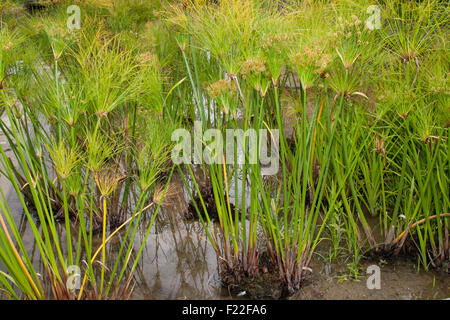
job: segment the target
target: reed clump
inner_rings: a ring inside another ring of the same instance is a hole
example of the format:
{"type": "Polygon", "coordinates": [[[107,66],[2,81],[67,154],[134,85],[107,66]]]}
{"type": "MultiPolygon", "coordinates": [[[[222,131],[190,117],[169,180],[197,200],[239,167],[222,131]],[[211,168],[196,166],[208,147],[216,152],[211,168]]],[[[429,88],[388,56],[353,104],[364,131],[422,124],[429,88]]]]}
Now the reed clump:
{"type": "Polygon", "coordinates": [[[1,174],[8,179],[20,200],[32,229],[51,285],[44,283],[27,255],[5,196],[0,203],[0,259],[7,269],[0,274],[0,288],[13,298],[126,298],[132,293],[132,276],[144,244],[139,249],[136,258],[130,260],[133,240],[144,214],[152,214],[146,238],[161,205],[173,203],[180,194],[169,183],[176,166],[191,200],[185,215],[198,218],[217,256],[222,282],[232,290],[251,288],[251,283],[278,283],[289,295],[300,288],[311,271],[310,262],[315,253],[325,259],[345,262],[353,279],[361,277],[360,260],[372,256],[408,254],[416,258],[421,268],[448,268],[450,208],[449,187],[449,117],[448,6],[440,1],[410,2],[398,1],[378,2],[375,17],[368,14],[369,1],[259,1],[253,0],[193,1],[116,1],[88,1],[79,4],[83,12],[80,31],[67,29],[65,6],[58,3],[42,12],[17,18],[3,14],[0,23],[0,128],[8,147],[1,146],[1,174]],[[256,133],[256,153],[251,153],[251,134],[230,138],[244,146],[221,153],[214,148],[213,138],[199,141],[206,154],[193,164],[172,164],[172,131],[182,128],[191,131],[215,129],[225,138],[229,129],[244,133],[249,129],[266,133],[267,140],[256,133]],[[66,291],[70,267],[86,260],[79,292],[66,291]],[[118,255],[108,261],[107,242],[119,232],[124,236],[118,255]],[[270,163],[261,151],[278,156],[270,163]],[[101,237],[101,247],[93,247],[94,236],[101,237]],[[279,169],[265,176],[269,164],[279,169]],[[58,225],[64,226],[63,238],[58,225]]]}
{"type": "Polygon", "coordinates": [[[259,258],[264,251],[290,293],[298,289],[307,273],[310,259],[320,241],[330,239],[334,247],[329,253],[329,259],[345,258],[352,274],[357,278],[359,260],[370,252],[397,254],[407,247],[404,242],[416,243],[413,247],[424,267],[443,265],[448,261],[448,197],[444,196],[448,189],[446,128],[444,122],[435,122],[442,114],[443,101],[430,100],[419,80],[429,78],[421,67],[441,54],[439,47],[444,20],[439,18],[440,3],[406,5],[399,10],[389,5],[381,7],[385,17],[380,30],[367,27],[367,17],[359,8],[348,2],[307,4],[301,3],[279,9],[268,2],[230,1],[213,4],[194,2],[186,6],[174,6],[168,22],[177,27],[180,33],[189,35],[181,48],[187,72],[216,80],[206,91],[211,102],[201,101],[203,89],[194,75],[190,80],[195,102],[192,106],[201,117],[204,130],[218,124],[209,120],[220,118],[220,128],[280,128],[280,170],[277,184],[268,185],[260,174],[260,168],[249,165],[208,165],[222,232],[216,235],[206,218],[205,227],[218,254],[225,284],[239,285],[243,278],[258,279],[262,263],[259,258]],[[232,198],[230,187],[234,194],[251,195],[248,203],[232,210],[230,205],[245,201],[232,198]],[[230,85],[236,88],[238,99],[232,100],[220,98],[231,90],[230,85]],[[261,230],[265,245],[257,244],[257,230],[261,230]],[[285,126],[293,127],[293,136],[285,137],[285,126]],[[299,86],[285,88],[291,76],[299,86]],[[226,80],[217,79],[216,69],[227,76],[226,80]],[[290,105],[283,104],[285,94],[290,95],[290,105]],[[416,170],[422,156],[424,162],[420,173],[416,170]],[[240,110],[230,117],[225,110],[240,110]],[[237,212],[246,212],[247,218],[243,220],[237,212]],[[213,110],[205,109],[210,103],[218,107],[213,110]],[[378,217],[378,225],[373,225],[371,217],[378,217]],[[408,25],[409,18],[419,21],[408,25]],[[391,91],[401,92],[401,98],[391,91]],[[430,108],[429,103],[435,104],[437,108],[430,108]],[[203,114],[206,110],[215,116],[203,114]],[[385,240],[379,243],[380,234],[385,240]]]}

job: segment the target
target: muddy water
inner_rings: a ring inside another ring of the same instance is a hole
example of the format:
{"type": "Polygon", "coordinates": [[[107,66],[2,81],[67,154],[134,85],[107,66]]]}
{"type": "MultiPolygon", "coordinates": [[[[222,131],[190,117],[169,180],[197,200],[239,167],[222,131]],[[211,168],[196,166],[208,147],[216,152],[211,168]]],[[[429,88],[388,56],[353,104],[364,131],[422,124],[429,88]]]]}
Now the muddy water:
{"type": "MultiPolygon", "coordinates": [[[[162,208],[148,237],[134,275],[135,289],[131,299],[224,299],[231,298],[227,290],[221,286],[218,274],[216,255],[212,247],[208,242],[200,222],[196,220],[186,220],[182,218],[187,208],[188,195],[179,177],[175,177],[173,181],[175,191],[162,208]]],[[[450,297],[450,277],[447,273],[417,271],[415,262],[399,258],[393,261],[362,262],[362,275],[358,281],[349,280],[347,266],[343,263],[327,263],[318,255],[313,258],[311,266],[313,272],[307,276],[304,288],[288,299],[442,299],[450,297]],[[371,290],[367,289],[365,271],[368,266],[376,263],[381,269],[381,290],[371,290]]],[[[10,185],[4,178],[0,176],[0,186],[5,195],[33,263],[42,274],[43,268],[32,232],[21,205],[10,185]]],[[[136,254],[144,239],[152,215],[148,212],[142,222],[134,244],[136,254]]],[[[118,253],[123,234],[118,233],[108,245],[107,253],[111,260],[118,253]]],[[[61,243],[65,238],[64,225],[60,225],[61,243]]],[[[94,242],[96,247],[102,242],[99,236],[94,242]]],[[[0,137],[1,146],[6,147],[4,138],[0,137]]],[[[247,298],[245,294],[241,298],[247,298]]]]}
{"type": "Polygon", "coordinates": [[[402,300],[421,299],[444,299],[450,297],[450,276],[446,273],[417,271],[414,262],[402,258],[387,262],[364,262],[361,264],[362,276],[358,281],[348,279],[347,271],[345,264],[330,264],[324,263],[316,259],[312,264],[313,274],[306,280],[305,287],[297,293],[293,295],[290,299],[341,299],[347,300],[352,299],[398,299],[402,300]],[[368,279],[365,273],[368,267],[375,264],[380,267],[380,289],[368,289],[367,284],[368,279]]]}
{"type": "MultiPolygon", "coordinates": [[[[199,222],[193,220],[187,221],[181,218],[179,212],[170,207],[163,208],[149,236],[134,276],[136,284],[132,299],[226,299],[230,297],[226,289],[222,288],[219,279],[215,252],[209,244],[199,222]]],[[[323,259],[316,255],[311,264],[313,272],[308,276],[303,289],[288,299],[441,299],[450,297],[450,277],[444,273],[416,271],[414,262],[401,259],[394,262],[375,262],[381,269],[381,290],[369,290],[366,285],[366,275],[362,275],[359,281],[349,280],[347,275],[348,271],[345,264],[326,264],[323,259]]],[[[26,221],[19,204],[11,192],[8,198],[10,205],[16,208],[16,220],[34,265],[42,272],[42,268],[29,224],[26,221]]],[[[142,242],[150,219],[149,216],[143,222],[135,242],[136,252],[142,242]]],[[[120,235],[109,244],[108,254],[111,258],[119,249],[120,235]]],[[[361,264],[363,271],[374,262],[365,262],[361,264]]],[[[61,240],[65,235],[61,225],[61,240]]],[[[101,242],[100,238],[96,240],[97,244],[101,242]]],[[[4,180],[1,188],[5,187],[4,180]]]]}

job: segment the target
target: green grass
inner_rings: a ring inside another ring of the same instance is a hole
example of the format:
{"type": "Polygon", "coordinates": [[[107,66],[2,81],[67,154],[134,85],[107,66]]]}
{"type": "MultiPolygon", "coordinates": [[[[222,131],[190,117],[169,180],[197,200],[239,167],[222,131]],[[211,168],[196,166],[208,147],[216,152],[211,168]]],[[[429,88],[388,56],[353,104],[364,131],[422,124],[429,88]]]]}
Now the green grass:
{"type": "MultiPolygon", "coordinates": [[[[260,164],[210,164],[204,161],[199,166],[208,177],[214,208],[210,208],[193,165],[177,166],[187,185],[194,180],[194,188],[188,189],[198,216],[217,255],[224,284],[241,283],[243,278],[257,279],[267,264],[291,293],[300,288],[319,244],[326,246],[326,259],[345,262],[353,279],[359,279],[359,261],[372,254],[413,254],[424,269],[443,267],[449,258],[449,116],[448,5],[440,1],[377,1],[381,14],[381,29],[371,31],[365,27],[370,1],[256,1],[252,0],[194,1],[102,1],[82,3],[82,30],[69,31],[66,26],[65,1],[33,15],[2,14],[0,25],[0,110],[9,121],[0,121],[0,127],[11,151],[1,148],[2,173],[11,183],[24,208],[43,261],[48,264],[47,277],[53,280],[44,284],[28,257],[4,197],[1,203],[0,259],[7,269],[0,276],[0,288],[13,298],[126,298],[131,292],[131,276],[140,255],[129,261],[132,241],[124,241],[111,266],[106,266],[106,243],[118,231],[133,239],[142,216],[161,196],[155,187],[158,182],[168,183],[174,169],[169,156],[174,142],[169,138],[174,129],[183,127],[192,133],[194,121],[199,120],[203,131],[217,127],[225,136],[226,129],[279,129],[279,174],[263,177],[260,164]],[[81,294],[66,291],[67,267],[87,260],[81,294]],[[103,246],[94,249],[92,238],[96,232],[102,239],[103,246]],[[56,227],[63,223],[67,237],[61,241],[56,227]],[[287,87],[293,73],[297,86],[287,87]]],[[[238,158],[237,148],[229,157],[238,158]]],[[[248,159],[252,156],[245,150],[243,156],[248,159]]],[[[11,1],[1,5],[10,9],[11,1]]],[[[212,141],[202,141],[204,147],[212,141]]]]}

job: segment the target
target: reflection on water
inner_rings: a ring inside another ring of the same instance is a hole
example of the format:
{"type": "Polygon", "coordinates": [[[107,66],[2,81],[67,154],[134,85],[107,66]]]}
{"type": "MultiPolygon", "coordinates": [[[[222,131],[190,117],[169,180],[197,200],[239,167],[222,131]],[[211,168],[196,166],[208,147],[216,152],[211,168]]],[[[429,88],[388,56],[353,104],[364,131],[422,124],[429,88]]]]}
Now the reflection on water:
{"type": "MultiPolygon", "coordinates": [[[[212,298],[220,296],[221,288],[218,278],[216,253],[208,243],[200,223],[196,221],[185,221],[174,215],[162,213],[168,218],[166,223],[158,224],[155,228],[156,233],[151,233],[147,240],[147,244],[135,276],[138,283],[134,297],[149,299],[181,299],[212,298]]],[[[136,239],[140,244],[142,232],[136,239]]]]}
{"type": "MultiPolygon", "coordinates": [[[[163,206],[151,230],[134,274],[135,287],[131,299],[225,299],[229,297],[226,289],[221,287],[218,275],[216,255],[205,234],[199,221],[183,219],[183,214],[187,208],[187,193],[184,189],[180,177],[175,177],[173,182],[178,190],[168,203],[163,206]]],[[[440,299],[449,297],[450,281],[448,274],[431,272],[416,272],[413,262],[397,262],[393,264],[381,265],[382,290],[370,290],[365,286],[366,278],[364,274],[359,282],[341,280],[346,271],[346,266],[337,264],[326,265],[318,255],[312,262],[313,273],[308,277],[304,288],[290,299],[366,299],[440,299]]],[[[4,178],[0,176],[0,185],[6,197],[33,265],[43,274],[44,269],[34,237],[21,205],[10,185],[4,178]]],[[[144,239],[151,220],[151,212],[147,212],[138,228],[138,233],[134,241],[131,261],[136,255],[144,239]]],[[[121,231],[109,243],[107,249],[108,260],[113,262],[122,242],[127,240],[121,231]]],[[[58,224],[60,243],[65,243],[65,229],[63,224],[58,224]]],[[[93,240],[95,249],[101,244],[101,238],[99,234],[93,240]]],[[[75,242],[77,228],[73,227],[71,231],[75,242]]],[[[62,248],[65,255],[67,248],[62,248]]],[[[362,264],[362,271],[367,266],[362,264]]],[[[1,139],[3,146],[5,141],[1,139]]],[[[0,264],[0,270],[4,268],[0,264]]]]}
{"type": "MultiPolygon", "coordinates": [[[[216,254],[208,242],[200,222],[195,220],[183,220],[178,212],[171,206],[162,209],[146,241],[143,252],[134,274],[135,288],[131,299],[224,299],[229,298],[227,291],[221,287],[218,275],[216,254]]],[[[413,262],[400,260],[393,264],[381,265],[382,290],[369,290],[366,286],[366,278],[364,274],[359,282],[345,280],[346,265],[326,264],[317,256],[312,263],[313,274],[308,277],[304,288],[289,299],[440,299],[449,297],[450,277],[443,273],[416,271],[413,262]]],[[[8,197],[10,206],[16,209],[16,222],[33,263],[42,275],[43,268],[32,232],[16,198],[10,193],[8,197]]],[[[132,258],[136,255],[144,238],[152,215],[148,212],[142,222],[135,240],[132,258]]],[[[107,250],[108,260],[112,261],[119,250],[124,234],[120,232],[109,244],[107,250]]],[[[65,235],[64,226],[60,223],[59,228],[61,243],[64,243],[65,235]]],[[[98,247],[102,239],[98,236],[94,241],[94,248],[98,247]]],[[[371,263],[362,263],[362,271],[366,268],[371,263]]],[[[1,187],[5,186],[4,180],[1,187]]],[[[72,232],[77,231],[73,227],[72,232]]]]}

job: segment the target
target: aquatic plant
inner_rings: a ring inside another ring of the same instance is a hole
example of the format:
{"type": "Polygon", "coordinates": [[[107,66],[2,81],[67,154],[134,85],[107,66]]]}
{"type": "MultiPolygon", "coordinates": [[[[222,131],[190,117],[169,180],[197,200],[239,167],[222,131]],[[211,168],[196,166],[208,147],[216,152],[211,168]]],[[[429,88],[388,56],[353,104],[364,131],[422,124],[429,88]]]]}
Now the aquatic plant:
{"type": "Polygon", "coordinates": [[[9,182],[20,201],[38,247],[43,266],[33,265],[5,195],[0,203],[0,259],[5,267],[0,276],[0,288],[12,298],[127,298],[132,291],[132,275],[144,245],[135,250],[133,242],[145,214],[150,213],[147,237],[167,189],[170,201],[176,201],[169,183],[173,171],[171,134],[175,129],[198,130],[218,129],[224,137],[227,130],[266,130],[269,142],[256,135],[256,162],[251,162],[251,135],[231,138],[242,145],[222,154],[213,148],[213,136],[196,142],[218,163],[204,157],[194,164],[178,164],[178,169],[190,197],[191,212],[180,215],[198,218],[217,257],[222,282],[232,290],[259,281],[280,283],[289,294],[300,288],[310,269],[310,260],[315,253],[347,264],[352,279],[359,279],[361,259],[404,253],[416,256],[423,269],[446,267],[450,258],[449,237],[449,118],[448,5],[440,1],[378,1],[380,29],[368,25],[370,1],[316,1],[196,0],[182,1],[104,0],[79,3],[83,11],[80,30],[68,30],[65,2],[57,3],[31,15],[10,13],[11,1],[1,3],[0,37],[0,129],[7,143],[0,148],[1,173],[9,182]],[[265,177],[259,151],[276,145],[278,173],[265,177]],[[80,292],[67,290],[71,267],[85,261],[80,292]],[[107,242],[119,233],[123,236],[117,256],[109,257],[107,242]]]}

